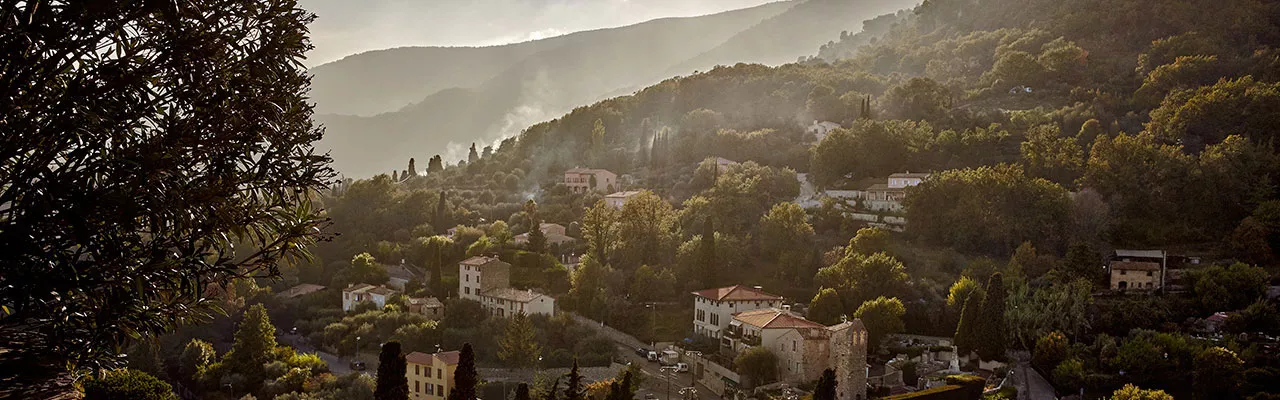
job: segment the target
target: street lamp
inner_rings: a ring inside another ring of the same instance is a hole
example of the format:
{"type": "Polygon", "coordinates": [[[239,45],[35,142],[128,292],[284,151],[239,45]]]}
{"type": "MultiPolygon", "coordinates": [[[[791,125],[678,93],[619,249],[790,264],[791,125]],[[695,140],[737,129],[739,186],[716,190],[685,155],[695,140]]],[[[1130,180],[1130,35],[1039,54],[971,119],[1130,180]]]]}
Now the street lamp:
{"type": "Polygon", "coordinates": [[[667,384],[666,391],[666,400],[670,400],[671,373],[676,371],[679,368],[675,366],[665,366],[660,368],[661,373],[662,372],[667,384]]]}
{"type": "Polygon", "coordinates": [[[679,392],[682,396],[683,399],[690,399],[697,400],[697,388],[690,386],[692,387],[686,387],[679,390],[679,392]]]}
{"type": "Polygon", "coordinates": [[[353,356],[353,360],[358,360],[358,351],[359,347],[358,345],[359,341],[361,338],[360,336],[356,336],[355,339],[355,346],[353,356]]]}
{"type": "Polygon", "coordinates": [[[648,303],[645,307],[651,309],[652,320],[651,327],[651,347],[656,347],[656,309],[657,307],[655,303],[648,303]]]}

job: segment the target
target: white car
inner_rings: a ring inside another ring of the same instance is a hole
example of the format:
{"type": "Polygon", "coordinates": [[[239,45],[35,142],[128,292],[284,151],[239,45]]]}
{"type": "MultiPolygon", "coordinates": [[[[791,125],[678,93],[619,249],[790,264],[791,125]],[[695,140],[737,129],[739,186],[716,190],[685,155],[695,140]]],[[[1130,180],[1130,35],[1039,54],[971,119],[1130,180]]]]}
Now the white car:
{"type": "Polygon", "coordinates": [[[677,371],[677,372],[682,373],[688,372],[689,370],[689,366],[688,364],[683,362],[678,362],[680,363],[676,363],[677,371]]]}

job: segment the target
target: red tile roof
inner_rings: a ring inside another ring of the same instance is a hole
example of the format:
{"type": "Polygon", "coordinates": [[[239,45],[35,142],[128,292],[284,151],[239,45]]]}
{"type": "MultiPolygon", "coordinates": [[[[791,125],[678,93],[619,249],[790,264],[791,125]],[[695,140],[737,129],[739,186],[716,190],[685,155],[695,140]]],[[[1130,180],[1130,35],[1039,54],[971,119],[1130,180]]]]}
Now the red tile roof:
{"type": "Polygon", "coordinates": [[[716,301],[753,301],[776,300],[783,300],[781,296],[774,295],[757,289],[741,285],[703,290],[695,292],[692,294],[716,301]]]}
{"type": "Polygon", "coordinates": [[[450,351],[448,352],[444,352],[436,353],[435,356],[443,361],[447,365],[455,365],[459,363],[460,357],[460,351],[450,351]]]}
{"type": "Polygon", "coordinates": [[[426,365],[432,365],[432,358],[431,354],[419,352],[412,352],[405,356],[406,362],[411,363],[426,365]]]}
{"type": "Polygon", "coordinates": [[[743,323],[752,325],[764,329],[816,328],[826,328],[822,324],[808,320],[793,313],[775,308],[764,309],[741,312],[734,315],[734,319],[743,323]]]}

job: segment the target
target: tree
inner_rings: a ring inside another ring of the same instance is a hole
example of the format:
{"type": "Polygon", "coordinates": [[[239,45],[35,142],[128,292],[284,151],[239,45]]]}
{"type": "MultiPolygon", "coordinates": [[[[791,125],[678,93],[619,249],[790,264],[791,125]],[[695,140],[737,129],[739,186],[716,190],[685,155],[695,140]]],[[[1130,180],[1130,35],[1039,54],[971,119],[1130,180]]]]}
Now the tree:
{"type": "Polygon", "coordinates": [[[127,369],[118,369],[103,372],[98,376],[92,377],[84,382],[84,392],[86,400],[174,400],[178,399],[170,385],[144,372],[127,369]]]}
{"type": "Polygon", "coordinates": [[[1202,311],[1209,312],[1224,310],[1235,310],[1247,307],[1266,293],[1269,277],[1264,268],[1237,263],[1228,267],[1214,266],[1195,271],[1190,278],[1192,291],[1201,307],[1202,311]]]}
{"type": "Polygon", "coordinates": [[[876,227],[865,227],[858,230],[854,238],[851,239],[846,249],[846,255],[858,254],[870,256],[876,253],[889,251],[888,245],[889,241],[889,231],[876,227]]]}
{"type": "Polygon", "coordinates": [[[1033,352],[1032,363],[1042,371],[1053,371],[1056,366],[1067,358],[1070,345],[1069,340],[1061,332],[1053,331],[1039,338],[1037,341],[1033,352]]]}
{"type": "Polygon", "coordinates": [[[128,361],[127,369],[143,372],[153,376],[164,378],[164,367],[159,355],[159,343],[155,338],[149,337],[143,337],[133,344],[127,353],[128,361]]]}
{"type": "Polygon", "coordinates": [[[974,293],[978,293],[982,291],[981,286],[976,281],[966,276],[962,276],[949,288],[947,300],[947,306],[958,312],[963,308],[966,300],[974,293]]]}
{"type": "Polygon", "coordinates": [[[476,163],[480,158],[476,148],[476,144],[473,142],[470,147],[468,155],[467,163],[468,165],[476,163]]]}
{"type": "Polygon", "coordinates": [[[1190,90],[1176,91],[1167,96],[1158,108],[1151,111],[1151,121],[1145,129],[1164,143],[1185,142],[1202,145],[1218,143],[1230,135],[1239,135],[1261,143],[1275,143],[1277,135],[1271,127],[1280,126],[1280,120],[1274,111],[1280,106],[1280,83],[1260,82],[1249,75],[1235,80],[1223,79],[1212,85],[1190,90]]]}
{"type": "Polygon", "coordinates": [[[596,119],[593,124],[590,141],[593,151],[598,152],[603,150],[605,136],[606,134],[605,127],[602,119],[596,119]]]}
{"type": "Polygon", "coordinates": [[[1005,313],[1006,292],[1002,273],[996,272],[989,279],[986,285],[986,295],[983,299],[979,321],[978,338],[976,345],[979,356],[986,360],[1002,360],[1005,354],[1006,340],[1005,336],[1006,330],[1005,313]]]}
{"type": "Polygon", "coordinates": [[[826,325],[832,325],[840,322],[840,317],[845,314],[845,307],[839,294],[832,288],[823,288],[811,300],[807,314],[808,319],[826,325]]]}
{"type": "Polygon", "coordinates": [[[499,342],[500,348],[497,356],[509,367],[521,368],[533,365],[540,353],[540,348],[536,339],[533,326],[528,316],[523,312],[518,312],[508,319],[504,337],[499,342]]]}
{"type": "Polygon", "coordinates": [[[944,117],[951,104],[951,91],[944,86],[928,78],[912,78],[899,86],[892,88],[886,92],[885,101],[885,107],[889,113],[899,119],[936,121],[944,117]]]}
{"type": "Polygon", "coordinates": [[[1239,383],[1239,377],[1243,369],[1244,362],[1232,351],[1222,347],[1210,347],[1199,353],[1195,359],[1194,385],[1198,393],[1204,398],[1215,398],[1230,397],[1234,395],[1239,383]]]}
{"type": "Polygon", "coordinates": [[[386,269],[381,265],[377,261],[372,255],[366,252],[353,256],[349,267],[339,272],[334,278],[336,283],[359,283],[380,284],[387,281],[388,277],[386,269]]]}
{"type": "Polygon", "coordinates": [[[624,369],[622,372],[622,377],[620,380],[615,378],[613,383],[611,385],[607,400],[633,400],[635,397],[635,388],[633,385],[632,379],[633,373],[628,369],[624,369]]]}
{"type": "Polygon", "coordinates": [[[449,400],[477,400],[477,386],[479,382],[479,378],[476,369],[474,351],[470,343],[465,343],[460,352],[458,366],[454,374],[455,381],[452,390],[448,395],[449,400]]]}
{"type": "Polygon", "coordinates": [[[1039,63],[1035,56],[1023,51],[1012,51],[1004,54],[996,61],[990,73],[992,78],[1004,80],[1005,85],[999,90],[1003,90],[1016,85],[1038,86],[1042,81],[1044,74],[1043,68],[1039,63]]]}
{"type": "Polygon", "coordinates": [[[885,253],[881,252],[868,256],[857,254],[847,255],[834,265],[820,269],[813,280],[822,287],[835,288],[837,292],[843,296],[843,303],[848,307],[878,297],[893,297],[903,294],[908,280],[905,268],[901,262],[885,253]]]}
{"type": "Polygon", "coordinates": [[[1069,246],[1066,256],[1058,267],[1053,270],[1051,275],[1055,282],[1066,283],[1078,280],[1083,280],[1089,282],[1096,282],[1102,277],[1100,265],[1101,259],[1095,250],[1087,242],[1074,242],[1069,246]]]}
{"type": "Polygon", "coordinates": [[[823,372],[817,382],[812,396],[813,400],[837,400],[837,387],[838,383],[836,378],[835,371],[830,368],[826,368],[823,372]]]}
{"type": "Polygon", "coordinates": [[[406,374],[407,370],[407,364],[399,342],[390,341],[383,344],[380,351],[376,385],[374,393],[375,400],[400,400],[407,399],[409,395],[408,382],[406,374]]]}
{"type": "Polygon", "coordinates": [[[1073,187],[1075,182],[1084,172],[1084,152],[1075,138],[1062,135],[1058,125],[1040,125],[1029,130],[1026,135],[1027,139],[1020,146],[1022,162],[1026,169],[1028,175],[1047,179],[1066,187],[1073,187]]]}
{"type": "Polygon", "coordinates": [[[582,377],[580,374],[578,361],[575,357],[570,373],[566,374],[567,380],[567,384],[564,393],[564,400],[585,400],[585,388],[582,382],[582,377]]]}
{"type": "Polygon", "coordinates": [[[1054,382],[1060,387],[1064,387],[1069,389],[1073,392],[1084,385],[1085,372],[1083,362],[1077,358],[1070,358],[1058,364],[1051,372],[1054,382]]]}
{"type": "Polygon", "coordinates": [[[210,343],[199,339],[192,339],[185,347],[179,358],[179,371],[182,380],[187,381],[193,379],[198,371],[215,361],[217,356],[216,352],[210,343]]]}
{"type": "Polygon", "coordinates": [[[317,154],[312,145],[323,133],[311,120],[313,108],[307,97],[310,76],[299,64],[310,46],[306,26],[314,17],[290,3],[229,0],[214,6],[196,2],[115,4],[22,2],[9,4],[5,14],[25,16],[6,24],[5,63],[0,68],[0,133],[0,160],[5,160],[0,187],[0,260],[7,284],[0,285],[0,302],[6,310],[0,324],[0,337],[17,337],[19,331],[39,336],[42,342],[23,349],[89,368],[117,365],[117,352],[136,336],[158,336],[184,323],[210,317],[216,300],[204,295],[205,286],[251,276],[278,277],[281,261],[307,256],[303,249],[320,237],[324,221],[310,196],[334,178],[327,155],[317,154]]]}
{"type": "Polygon", "coordinates": [[[613,254],[618,244],[619,237],[617,211],[612,207],[610,207],[601,199],[596,204],[586,211],[582,221],[582,232],[588,246],[587,254],[590,254],[603,264],[609,264],[609,255],[613,254]]]}
{"type": "Polygon", "coordinates": [[[705,217],[699,248],[698,266],[701,270],[700,278],[703,286],[717,286],[719,281],[718,274],[719,266],[716,255],[716,233],[712,216],[709,215],[705,217]]]}
{"type": "Polygon", "coordinates": [[[674,253],[673,243],[677,240],[672,230],[677,219],[671,205],[652,192],[646,190],[628,199],[618,213],[619,254],[621,252],[621,267],[630,269],[643,264],[656,265],[669,260],[662,256],[674,253]]]}
{"type": "Polygon", "coordinates": [[[811,250],[815,234],[813,228],[807,221],[807,214],[798,204],[791,202],[777,203],[762,217],[756,230],[758,247],[765,256],[778,262],[779,266],[791,266],[790,271],[781,269],[779,272],[791,278],[793,282],[800,282],[801,277],[809,278],[813,273],[808,258],[812,254],[811,250]]]}
{"type": "Polygon", "coordinates": [[[417,239],[419,248],[426,252],[422,257],[431,269],[431,291],[434,296],[441,297],[447,297],[448,289],[445,285],[443,278],[443,271],[446,260],[446,252],[454,246],[453,240],[446,236],[440,235],[436,235],[426,238],[421,238],[417,239]]]}
{"type": "Polygon", "coordinates": [[[904,203],[910,224],[907,228],[929,243],[996,255],[1007,255],[1025,241],[1032,240],[1042,243],[1060,241],[1059,234],[1067,222],[1069,204],[1066,189],[1045,179],[1028,177],[1019,166],[999,165],[993,167],[985,166],[974,169],[951,170],[935,174],[921,184],[910,189],[904,203]]]}
{"type": "Polygon", "coordinates": [[[529,389],[529,385],[523,382],[518,385],[514,395],[514,400],[531,400],[529,389]]]}
{"type": "Polygon", "coordinates": [[[905,328],[901,318],[905,311],[905,307],[898,298],[887,298],[882,296],[875,299],[862,303],[855,313],[855,317],[860,318],[868,331],[868,346],[873,348],[879,346],[887,335],[901,332],[905,328]]]}
{"type": "Polygon", "coordinates": [[[511,229],[505,221],[499,220],[492,223],[489,228],[488,235],[496,245],[502,246],[508,243],[512,240],[512,236],[511,229]]]}
{"type": "Polygon", "coordinates": [[[409,161],[407,171],[410,176],[415,177],[419,176],[419,171],[416,167],[415,163],[415,159],[411,157],[409,161]]]}
{"type": "Polygon", "coordinates": [[[235,334],[235,340],[231,351],[225,355],[222,362],[232,370],[246,377],[251,384],[248,389],[256,388],[255,382],[259,384],[266,377],[262,365],[271,361],[277,344],[275,337],[276,329],[271,323],[265,308],[262,304],[255,304],[246,311],[235,334]]]}
{"type": "Polygon", "coordinates": [[[429,159],[428,164],[427,173],[432,174],[442,172],[444,169],[442,158],[440,155],[435,155],[429,159]]]}
{"type": "Polygon", "coordinates": [[[982,291],[973,291],[966,299],[963,306],[960,318],[954,338],[958,351],[962,354],[968,354],[976,349],[978,345],[980,320],[982,312],[981,309],[985,293],[982,291]]]}
{"type": "Polygon", "coordinates": [[[752,387],[771,383],[776,379],[777,373],[777,365],[778,361],[777,356],[768,349],[761,346],[754,346],[743,351],[736,357],[733,364],[734,370],[740,374],[749,381],[752,387]]]}
{"type": "Polygon", "coordinates": [[[1174,400],[1174,397],[1161,390],[1147,389],[1142,389],[1132,384],[1125,384],[1125,386],[1113,392],[1111,400],[1174,400]]]}

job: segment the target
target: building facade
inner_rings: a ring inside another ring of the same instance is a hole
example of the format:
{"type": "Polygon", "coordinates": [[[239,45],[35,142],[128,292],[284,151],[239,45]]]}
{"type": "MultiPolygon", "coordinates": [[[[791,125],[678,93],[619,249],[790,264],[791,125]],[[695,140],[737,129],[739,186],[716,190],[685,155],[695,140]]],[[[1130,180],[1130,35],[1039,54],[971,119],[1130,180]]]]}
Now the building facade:
{"type": "Polygon", "coordinates": [[[852,400],[862,400],[866,398],[867,365],[867,333],[865,327],[860,320],[855,319],[831,326],[790,329],[776,339],[769,348],[779,359],[778,371],[780,381],[791,383],[811,382],[818,379],[825,369],[831,368],[836,371],[838,384],[837,388],[838,398],[852,400]]]}
{"type": "Polygon", "coordinates": [[[419,400],[446,399],[454,382],[454,377],[460,356],[458,351],[431,353],[414,352],[406,355],[406,376],[411,399],[419,400]]]}
{"type": "Polygon", "coordinates": [[[1116,249],[1108,265],[1111,289],[1125,291],[1144,291],[1157,290],[1163,288],[1165,284],[1168,259],[1167,253],[1162,250],[1134,250],[1116,249]]]}
{"type": "Polygon", "coordinates": [[[722,332],[729,327],[735,313],[770,308],[778,308],[782,307],[784,300],[781,296],[770,294],[757,287],[750,287],[739,285],[734,286],[703,290],[692,293],[695,298],[695,305],[694,324],[695,334],[710,338],[718,339],[722,337],[722,332]]]}
{"type": "Polygon", "coordinates": [[[633,197],[641,193],[640,191],[623,191],[621,192],[617,192],[607,195],[604,200],[608,206],[617,209],[621,209],[625,203],[633,197]]]}
{"type": "Polygon", "coordinates": [[[432,320],[440,320],[444,314],[444,305],[440,300],[434,297],[428,297],[426,298],[409,298],[406,305],[409,312],[423,315],[432,320]]]}
{"type": "Polygon", "coordinates": [[[576,167],[565,171],[563,184],[575,193],[584,193],[590,191],[611,191],[617,187],[617,175],[607,170],[576,167]]]}
{"type": "Polygon", "coordinates": [[[463,261],[459,264],[459,297],[480,302],[492,315],[506,317],[522,312],[529,315],[538,314],[550,316],[555,314],[555,298],[527,289],[523,290],[510,288],[510,264],[493,257],[476,256],[463,261]]]}
{"type": "Polygon", "coordinates": [[[378,309],[385,307],[391,297],[395,296],[398,292],[384,286],[376,286],[360,283],[362,284],[350,284],[347,288],[343,289],[343,311],[352,311],[359,303],[367,301],[375,304],[378,309]]]}

